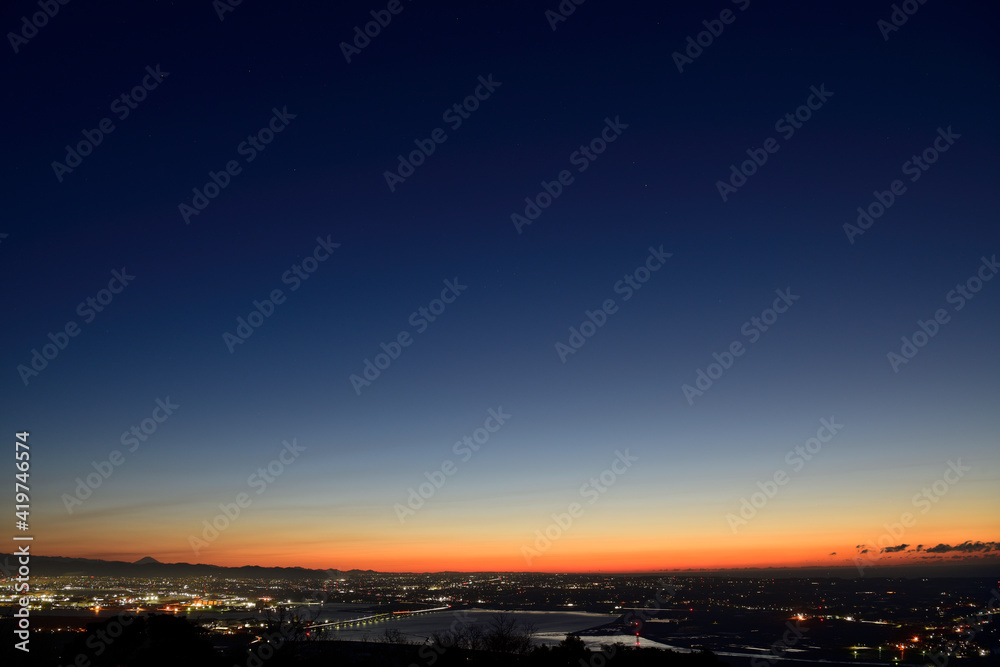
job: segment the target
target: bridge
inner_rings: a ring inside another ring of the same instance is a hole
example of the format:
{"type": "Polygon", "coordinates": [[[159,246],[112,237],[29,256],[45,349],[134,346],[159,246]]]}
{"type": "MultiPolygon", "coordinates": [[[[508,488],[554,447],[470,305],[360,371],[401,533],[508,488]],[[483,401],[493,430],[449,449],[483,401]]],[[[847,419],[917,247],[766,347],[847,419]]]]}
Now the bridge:
{"type": "Polygon", "coordinates": [[[336,629],[363,625],[393,619],[401,619],[423,614],[432,613],[447,610],[453,608],[449,605],[441,607],[409,611],[383,612],[353,619],[337,621],[319,624],[315,624],[308,626],[308,630],[321,629],[336,629]]]}

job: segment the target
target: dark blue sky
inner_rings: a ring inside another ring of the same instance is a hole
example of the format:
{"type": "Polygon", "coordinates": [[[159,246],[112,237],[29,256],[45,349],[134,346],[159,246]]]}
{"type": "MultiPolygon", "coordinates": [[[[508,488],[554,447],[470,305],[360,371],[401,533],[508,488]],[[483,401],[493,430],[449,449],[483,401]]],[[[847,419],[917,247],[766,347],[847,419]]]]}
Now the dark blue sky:
{"type": "MultiPolygon", "coordinates": [[[[401,3],[402,10],[347,63],[340,45],[387,5],[245,2],[219,19],[212,3],[70,3],[2,58],[7,92],[2,226],[5,429],[30,429],[40,448],[33,471],[40,548],[54,555],[79,555],[403,569],[526,568],[519,549],[626,447],[641,459],[545,556],[554,568],[824,563],[877,536],[957,456],[977,467],[915,527],[912,539],[948,543],[997,538],[997,332],[1000,282],[987,282],[960,310],[948,295],[997,254],[997,54],[990,19],[978,3],[926,3],[885,40],[876,23],[891,16],[892,4],[720,2],[681,7],[586,2],[552,30],[545,15],[553,3],[401,3]],[[831,415],[848,425],[757,521],[735,535],[727,516],[831,415]],[[308,449],[210,549],[192,553],[189,538],[293,437],[308,449]],[[182,406],[71,513],[65,497],[167,396],[182,406]],[[404,523],[395,507],[448,458],[460,469],[404,523]],[[222,338],[277,288],[286,300],[232,354],[222,338]],[[555,347],[609,298],[616,312],[564,364],[555,347]],[[350,379],[404,330],[413,341],[359,396],[350,379]],[[500,407],[514,416],[466,462],[451,447],[500,407]],[[909,362],[894,368],[886,357],[940,308],[949,318],[909,362]],[[240,170],[188,225],[178,208],[231,160],[240,170]],[[441,127],[448,138],[391,192],[384,174],[441,127]],[[510,219],[565,169],[573,179],[531,225],[517,229],[510,219]],[[898,179],[906,191],[852,244],[844,228],[898,179]],[[716,184],[773,138],[779,148],[724,202],[716,184]],[[76,168],[57,177],[52,166],[107,117],[115,127],[76,168]],[[136,277],[90,322],[77,307],[123,269],[136,277]],[[81,330],[36,376],[19,369],[72,320],[81,330]],[[671,256],[628,301],[615,286],[660,247],[671,256]],[[673,56],[725,11],[732,21],[679,73],[673,56]],[[702,395],[683,392],[736,340],[746,349],[702,395]],[[319,237],[340,246],[293,292],[285,273],[313,254],[319,237]],[[423,331],[409,318],[442,294],[447,279],[468,287],[423,331]],[[767,331],[742,328],[787,289],[799,299],[767,331]],[[499,83],[455,129],[443,113],[475,93],[481,77],[499,83]],[[903,165],[950,129],[952,140],[915,182],[903,165]],[[574,153],[600,135],[617,118],[620,135],[582,171],[574,153]],[[251,162],[241,144],[271,122],[278,109],[284,126],[251,162]],[[810,102],[815,106],[791,136],[775,123],[810,102]],[[119,98],[145,79],[150,89],[125,118],[119,98]],[[815,527],[804,548],[772,549],[797,538],[803,521],[815,527]]],[[[0,12],[4,32],[17,31],[38,5],[19,1],[0,12]]]]}

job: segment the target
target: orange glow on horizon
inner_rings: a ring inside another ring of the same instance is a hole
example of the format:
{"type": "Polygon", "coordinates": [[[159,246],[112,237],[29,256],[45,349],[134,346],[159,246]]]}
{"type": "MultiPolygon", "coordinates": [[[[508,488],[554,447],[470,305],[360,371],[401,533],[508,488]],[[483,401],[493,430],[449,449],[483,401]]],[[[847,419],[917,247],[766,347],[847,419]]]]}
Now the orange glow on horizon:
{"type": "MultiPolygon", "coordinates": [[[[445,521],[442,517],[401,526],[392,515],[376,520],[342,520],[317,530],[318,521],[280,521],[263,511],[239,520],[195,551],[190,540],[199,523],[176,520],[165,528],[148,522],[125,521],[111,528],[81,521],[66,521],[57,527],[64,529],[46,543],[45,555],[133,562],[149,555],[164,563],[208,564],[231,567],[249,566],[401,572],[477,571],[482,572],[665,572],[814,567],[856,567],[856,557],[867,567],[919,564],[927,565],[1000,562],[993,553],[949,552],[928,559],[926,552],[878,553],[879,541],[887,529],[871,518],[856,519],[824,513],[814,514],[807,522],[776,509],[733,532],[722,514],[665,518],[662,524],[632,522],[596,510],[565,530],[548,530],[545,515],[526,529],[523,522],[507,518],[484,522],[481,516],[445,521]],[[858,544],[875,545],[867,554],[859,553],[858,544]],[[145,544],[138,553],[135,544],[145,544]]],[[[956,545],[964,541],[994,541],[998,525],[995,517],[963,516],[964,525],[954,526],[933,515],[926,518],[890,544],[956,545]]]]}
{"type": "MultiPolygon", "coordinates": [[[[418,549],[395,550],[391,553],[380,553],[373,550],[358,551],[349,555],[326,551],[329,555],[306,555],[302,550],[288,549],[283,552],[262,554],[253,550],[230,551],[214,550],[203,558],[191,559],[189,553],[163,552],[155,557],[163,563],[182,562],[207,564],[228,567],[255,565],[263,567],[300,567],[312,569],[371,570],[382,572],[441,572],[446,571],[499,572],[668,572],[683,576],[685,571],[740,570],[759,570],[763,577],[768,569],[826,567],[855,567],[854,554],[818,557],[802,552],[793,554],[777,549],[751,553],[736,551],[727,555],[716,551],[692,550],[671,554],[649,550],[626,553],[614,550],[568,553],[557,553],[554,548],[534,558],[530,564],[519,553],[498,555],[498,550],[490,548],[470,549],[460,556],[418,549]]],[[[873,566],[930,564],[918,557],[892,554],[892,558],[876,556],[870,560],[873,566]]],[[[134,553],[125,555],[101,553],[85,556],[110,560],[135,561],[134,553]]],[[[987,562],[985,558],[966,557],[947,561],[951,563],[987,562]]]]}

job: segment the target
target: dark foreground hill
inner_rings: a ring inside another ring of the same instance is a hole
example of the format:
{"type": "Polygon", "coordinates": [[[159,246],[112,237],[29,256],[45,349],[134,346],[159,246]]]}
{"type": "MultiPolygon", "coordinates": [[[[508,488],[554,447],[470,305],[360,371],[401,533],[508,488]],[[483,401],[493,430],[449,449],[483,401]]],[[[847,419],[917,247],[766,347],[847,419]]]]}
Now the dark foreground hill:
{"type": "MultiPolygon", "coordinates": [[[[634,649],[618,645],[602,651],[589,651],[578,637],[569,636],[557,647],[531,646],[517,633],[494,632],[483,635],[481,648],[462,648],[440,636],[435,643],[416,645],[379,640],[366,642],[310,641],[290,637],[285,640],[281,631],[263,632],[261,636],[214,636],[185,618],[171,615],[150,615],[132,618],[125,626],[114,620],[91,624],[86,632],[36,635],[27,654],[18,651],[7,641],[0,650],[0,664],[29,667],[61,665],[87,667],[220,667],[242,666],[251,667],[317,666],[404,667],[419,665],[482,667],[520,667],[606,665],[626,667],[652,665],[664,667],[728,667],[710,652],[678,653],[656,649],[634,649]]],[[[0,619],[0,631],[6,636],[12,635],[13,619],[0,619]]]]}

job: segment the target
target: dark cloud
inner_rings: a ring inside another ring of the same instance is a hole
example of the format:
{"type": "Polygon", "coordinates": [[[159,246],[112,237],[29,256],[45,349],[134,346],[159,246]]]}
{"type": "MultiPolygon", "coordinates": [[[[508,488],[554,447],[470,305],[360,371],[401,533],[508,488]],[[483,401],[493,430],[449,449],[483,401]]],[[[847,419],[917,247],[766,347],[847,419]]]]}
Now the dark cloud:
{"type": "Polygon", "coordinates": [[[893,553],[898,552],[905,551],[909,545],[907,544],[900,544],[902,545],[886,547],[881,551],[884,553],[893,553]]]}
{"type": "Polygon", "coordinates": [[[993,551],[1000,551],[1000,543],[996,542],[978,542],[967,541],[953,546],[941,543],[933,547],[926,549],[926,553],[947,553],[951,552],[974,553],[982,552],[987,553],[993,551]]]}

